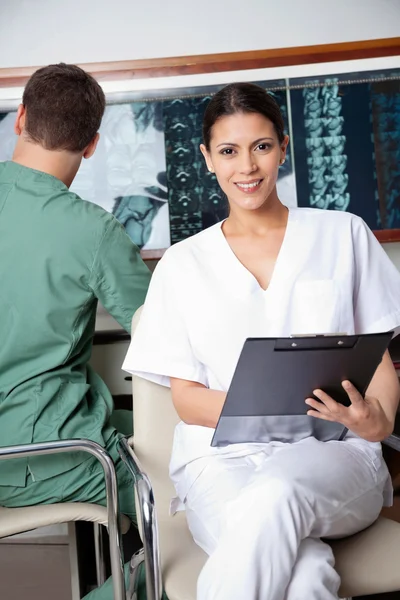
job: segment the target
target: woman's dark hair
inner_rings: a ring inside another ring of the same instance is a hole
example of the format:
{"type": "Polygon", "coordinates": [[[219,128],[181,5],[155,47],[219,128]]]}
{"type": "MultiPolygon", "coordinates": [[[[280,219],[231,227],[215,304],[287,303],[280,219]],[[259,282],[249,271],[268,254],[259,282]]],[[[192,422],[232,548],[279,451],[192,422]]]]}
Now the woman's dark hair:
{"type": "Polygon", "coordinates": [[[284,139],[284,121],[279,106],[272,96],[265,91],[262,87],[251,83],[234,83],[226,86],[219,91],[213,96],[206,109],[203,121],[203,139],[205,147],[209,150],[213,126],[220,118],[237,113],[257,113],[262,115],[273,123],[279,142],[282,143],[284,139]]]}
{"type": "Polygon", "coordinates": [[[22,102],[26,109],[26,117],[25,128],[30,139],[49,150],[67,150],[73,152],[81,152],[92,141],[99,129],[105,108],[105,96],[103,90],[94,78],[78,66],[61,63],[41,68],[34,73],[29,80],[24,90],[22,102]]]}

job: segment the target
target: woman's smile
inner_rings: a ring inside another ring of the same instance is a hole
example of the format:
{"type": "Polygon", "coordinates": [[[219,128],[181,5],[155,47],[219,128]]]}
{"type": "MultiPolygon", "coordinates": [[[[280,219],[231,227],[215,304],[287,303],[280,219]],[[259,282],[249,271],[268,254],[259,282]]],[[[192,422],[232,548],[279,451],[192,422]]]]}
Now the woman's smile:
{"type": "Polygon", "coordinates": [[[236,187],[246,194],[252,194],[256,192],[260,189],[263,179],[253,179],[253,180],[245,182],[246,181],[234,182],[236,186],[236,187]]]}

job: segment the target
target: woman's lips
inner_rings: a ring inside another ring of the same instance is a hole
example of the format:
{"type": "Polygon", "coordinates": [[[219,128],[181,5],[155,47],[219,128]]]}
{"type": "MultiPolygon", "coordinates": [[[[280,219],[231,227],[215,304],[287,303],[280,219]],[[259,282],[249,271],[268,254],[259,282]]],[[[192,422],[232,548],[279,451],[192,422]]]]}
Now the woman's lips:
{"type": "Polygon", "coordinates": [[[247,182],[236,182],[235,185],[242,191],[247,194],[251,194],[257,191],[260,187],[263,180],[261,179],[256,179],[258,180],[254,180],[247,182]]]}

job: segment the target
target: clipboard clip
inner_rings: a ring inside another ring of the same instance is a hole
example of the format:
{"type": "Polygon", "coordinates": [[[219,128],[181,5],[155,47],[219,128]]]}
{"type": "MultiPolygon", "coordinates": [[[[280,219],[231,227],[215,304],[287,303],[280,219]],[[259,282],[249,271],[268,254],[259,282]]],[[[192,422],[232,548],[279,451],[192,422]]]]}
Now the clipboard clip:
{"type": "Polygon", "coordinates": [[[275,340],[275,347],[274,349],[279,351],[286,350],[329,349],[352,348],[357,342],[359,336],[348,336],[347,334],[335,333],[328,334],[295,335],[286,338],[279,338],[275,340]]]}
{"type": "Polygon", "coordinates": [[[297,337],[304,338],[308,338],[329,337],[341,337],[349,335],[345,332],[339,332],[335,333],[329,332],[331,333],[317,334],[292,334],[288,337],[293,338],[299,338],[297,337]]]}

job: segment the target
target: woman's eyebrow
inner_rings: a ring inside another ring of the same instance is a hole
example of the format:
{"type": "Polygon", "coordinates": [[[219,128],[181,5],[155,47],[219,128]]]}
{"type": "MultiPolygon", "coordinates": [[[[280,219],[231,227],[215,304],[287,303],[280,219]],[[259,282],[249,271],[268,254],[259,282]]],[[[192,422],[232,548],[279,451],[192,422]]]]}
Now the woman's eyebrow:
{"type": "MultiPolygon", "coordinates": [[[[250,143],[252,144],[249,145],[254,145],[261,142],[266,140],[270,140],[273,141],[273,138],[271,137],[262,137],[264,138],[260,138],[250,143]]],[[[226,145],[234,147],[238,147],[240,145],[235,143],[229,142],[224,142],[217,145],[217,148],[221,146],[226,145]]]]}

